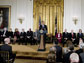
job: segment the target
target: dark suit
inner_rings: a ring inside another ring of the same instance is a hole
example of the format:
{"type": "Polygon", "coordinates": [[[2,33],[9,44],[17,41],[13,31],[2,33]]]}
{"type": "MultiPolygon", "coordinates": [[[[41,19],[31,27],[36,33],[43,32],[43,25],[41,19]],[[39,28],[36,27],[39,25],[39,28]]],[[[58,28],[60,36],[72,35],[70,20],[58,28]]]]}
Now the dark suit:
{"type": "Polygon", "coordinates": [[[77,44],[79,44],[79,40],[80,38],[83,39],[83,33],[77,33],[77,37],[76,41],[77,39],[77,44]]]}
{"type": "Polygon", "coordinates": [[[41,30],[41,29],[45,31],[47,31],[47,26],[45,25],[40,25],[39,30],[41,30]]]}
{"type": "Polygon", "coordinates": [[[80,63],[84,63],[84,52],[83,52],[81,53],[80,54],[80,63]]]}
{"type": "Polygon", "coordinates": [[[16,56],[16,54],[13,54],[12,51],[12,47],[7,44],[3,44],[5,45],[1,45],[1,51],[8,51],[9,53],[9,58],[11,59],[12,57],[13,60],[13,62],[16,56]]]}
{"type": "Polygon", "coordinates": [[[76,44],[76,34],[74,32],[72,36],[72,33],[69,34],[69,39],[74,43],[72,44],[76,44]],[[75,41],[72,40],[73,38],[74,40],[75,41]]]}
{"type": "Polygon", "coordinates": [[[33,36],[33,32],[31,31],[27,31],[27,41],[32,45],[33,36]]]}
{"type": "Polygon", "coordinates": [[[10,31],[12,32],[8,31],[8,36],[9,38],[13,38],[14,36],[12,31],[10,31]]]}
{"type": "Polygon", "coordinates": [[[81,53],[83,53],[83,49],[79,49],[75,51],[77,52],[76,53],[79,55],[81,53]]]}
{"type": "Polygon", "coordinates": [[[20,35],[20,41],[23,45],[24,42],[26,45],[26,32],[21,32],[20,35]]]}
{"type": "Polygon", "coordinates": [[[68,53],[63,55],[63,63],[70,63],[70,55],[74,52],[72,51],[68,52],[68,53]]]}
{"type": "Polygon", "coordinates": [[[10,39],[12,43],[13,41],[14,36],[12,31],[8,31],[8,36],[10,39]]]}
{"type": "Polygon", "coordinates": [[[77,33],[77,38],[83,38],[83,33],[77,33]]]}
{"type": "Polygon", "coordinates": [[[63,32],[63,39],[62,43],[63,41],[63,47],[66,42],[67,42],[68,38],[69,35],[68,32],[63,32]],[[67,39],[65,39],[66,37],[67,39]]]}
{"type": "Polygon", "coordinates": [[[62,47],[61,47],[57,45],[56,47],[55,45],[56,51],[56,62],[62,62],[62,47]]]}

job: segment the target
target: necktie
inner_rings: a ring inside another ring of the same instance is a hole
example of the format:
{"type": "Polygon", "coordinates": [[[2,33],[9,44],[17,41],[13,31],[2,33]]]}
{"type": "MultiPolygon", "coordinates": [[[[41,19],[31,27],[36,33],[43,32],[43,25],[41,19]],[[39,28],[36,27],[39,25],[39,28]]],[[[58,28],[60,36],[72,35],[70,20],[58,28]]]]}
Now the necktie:
{"type": "Polygon", "coordinates": [[[72,32],[72,36],[73,38],[73,34],[72,32]]]}

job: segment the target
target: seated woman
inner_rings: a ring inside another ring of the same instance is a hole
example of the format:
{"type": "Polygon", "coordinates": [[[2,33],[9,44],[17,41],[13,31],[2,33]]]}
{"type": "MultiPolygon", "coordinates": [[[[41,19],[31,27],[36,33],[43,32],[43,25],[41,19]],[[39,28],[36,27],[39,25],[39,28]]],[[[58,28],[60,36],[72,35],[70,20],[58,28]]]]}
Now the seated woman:
{"type": "Polygon", "coordinates": [[[18,41],[19,41],[20,35],[19,30],[18,32],[18,28],[15,28],[14,37],[14,43],[18,41]]]}
{"type": "Polygon", "coordinates": [[[61,35],[60,30],[56,35],[56,37],[59,43],[61,43],[62,37],[62,33],[61,35]]]}

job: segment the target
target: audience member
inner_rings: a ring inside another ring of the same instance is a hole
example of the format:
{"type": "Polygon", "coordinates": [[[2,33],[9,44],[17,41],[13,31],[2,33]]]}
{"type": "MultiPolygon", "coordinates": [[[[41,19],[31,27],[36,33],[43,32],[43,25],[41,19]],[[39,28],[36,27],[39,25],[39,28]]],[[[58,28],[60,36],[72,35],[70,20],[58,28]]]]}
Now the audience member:
{"type": "Polygon", "coordinates": [[[79,54],[80,56],[80,61],[81,59],[80,63],[84,63],[84,44],[82,44],[82,46],[83,52],[79,54]]]}
{"type": "Polygon", "coordinates": [[[71,54],[74,52],[74,47],[75,46],[71,45],[69,47],[69,52],[68,53],[63,55],[63,63],[70,63],[70,59],[69,59],[71,54]]]}
{"type": "Polygon", "coordinates": [[[19,41],[20,35],[20,31],[19,33],[18,28],[15,28],[14,37],[14,43],[19,41]]]}
{"type": "Polygon", "coordinates": [[[63,54],[65,54],[69,52],[68,48],[63,48],[63,54]]]}
{"type": "Polygon", "coordinates": [[[21,41],[22,44],[26,43],[24,44],[27,45],[26,38],[26,33],[24,29],[23,28],[20,34],[20,38],[19,45],[21,41]]]}
{"type": "Polygon", "coordinates": [[[14,37],[12,29],[10,28],[8,32],[8,36],[10,39],[12,43],[13,41],[13,39],[14,37]]]}
{"type": "Polygon", "coordinates": [[[80,38],[83,39],[83,34],[81,29],[79,29],[79,32],[77,34],[77,46],[79,44],[79,40],[80,38]]]}
{"type": "Polygon", "coordinates": [[[69,38],[75,46],[76,42],[76,40],[75,42],[76,38],[76,35],[73,31],[72,29],[70,35],[69,33],[69,38]]]}
{"type": "Polygon", "coordinates": [[[58,42],[56,42],[54,46],[56,49],[56,62],[62,62],[62,47],[58,45],[58,42]]]}
{"type": "Polygon", "coordinates": [[[16,56],[16,54],[13,54],[12,51],[12,47],[9,45],[8,44],[10,43],[10,39],[9,38],[5,38],[4,40],[5,44],[1,45],[1,51],[8,51],[9,53],[9,59],[12,59],[14,63],[14,61],[16,56]]]}
{"type": "Polygon", "coordinates": [[[79,40],[79,46],[81,49],[81,45],[84,44],[83,40],[82,39],[81,37],[79,40]]]}
{"type": "Polygon", "coordinates": [[[8,31],[6,27],[5,27],[2,33],[2,40],[4,44],[4,40],[7,36],[8,38],[8,31]]]}
{"type": "Polygon", "coordinates": [[[77,50],[76,51],[77,54],[79,54],[83,52],[82,45],[84,44],[82,39],[80,38],[79,42],[80,40],[78,47],[79,45],[79,49],[77,50]]]}
{"type": "Polygon", "coordinates": [[[27,40],[32,46],[33,35],[33,31],[31,31],[31,27],[28,32],[27,30],[27,40]]]}
{"type": "Polygon", "coordinates": [[[64,47],[64,43],[65,45],[68,39],[68,35],[69,37],[67,30],[66,28],[65,31],[63,33],[63,45],[64,47]]]}
{"type": "Polygon", "coordinates": [[[62,33],[61,35],[60,30],[56,35],[57,40],[60,44],[62,40],[62,33]]]}
{"type": "Polygon", "coordinates": [[[51,47],[49,52],[48,57],[47,63],[56,63],[56,48],[55,47],[51,47]]]}
{"type": "Polygon", "coordinates": [[[79,63],[79,55],[76,53],[72,53],[70,56],[70,63],[79,63]]]}

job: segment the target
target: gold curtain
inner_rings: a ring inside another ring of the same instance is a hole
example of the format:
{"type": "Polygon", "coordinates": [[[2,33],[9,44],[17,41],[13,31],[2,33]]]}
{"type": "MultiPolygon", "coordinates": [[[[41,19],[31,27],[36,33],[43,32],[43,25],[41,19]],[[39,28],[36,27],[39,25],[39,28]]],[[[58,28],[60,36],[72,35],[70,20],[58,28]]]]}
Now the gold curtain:
{"type": "Polygon", "coordinates": [[[48,28],[48,34],[52,34],[55,35],[55,20],[57,16],[57,32],[60,32],[58,31],[62,32],[63,30],[63,18],[64,10],[63,12],[64,8],[64,0],[34,0],[33,12],[34,24],[33,29],[34,31],[39,28],[39,17],[41,17],[41,21],[44,21],[48,28]]]}

